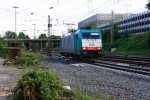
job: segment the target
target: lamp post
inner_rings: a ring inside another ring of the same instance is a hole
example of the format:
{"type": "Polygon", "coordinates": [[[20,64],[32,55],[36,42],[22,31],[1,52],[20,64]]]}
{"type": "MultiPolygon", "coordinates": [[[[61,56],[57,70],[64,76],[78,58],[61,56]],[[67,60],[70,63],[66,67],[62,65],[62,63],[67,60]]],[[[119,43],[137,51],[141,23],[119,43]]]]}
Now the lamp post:
{"type": "Polygon", "coordinates": [[[112,10],[112,16],[111,29],[111,49],[114,45],[114,12],[112,10]]]}
{"type": "Polygon", "coordinates": [[[17,30],[17,20],[16,22],[17,18],[16,13],[16,9],[20,7],[14,6],[13,7],[15,10],[15,34],[17,30]]]}

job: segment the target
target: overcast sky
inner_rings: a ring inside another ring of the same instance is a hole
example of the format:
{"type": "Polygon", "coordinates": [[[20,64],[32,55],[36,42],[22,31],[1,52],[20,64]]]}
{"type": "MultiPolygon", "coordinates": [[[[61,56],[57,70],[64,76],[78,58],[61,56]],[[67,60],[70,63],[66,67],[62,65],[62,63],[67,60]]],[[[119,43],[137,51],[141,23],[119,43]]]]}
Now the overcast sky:
{"type": "Polygon", "coordinates": [[[148,0],[0,0],[0,33],[3,37],[5,31],[15,31],[15,10],[12,6],[18,6],[17,13],[17,33],[18,33],[23,30],[27,30],[25,33],[29,35],[29,36],[33,38],[34,28],[33,24],[36,24],[36,37],[37,37],[42,33],[46,33],[47,35],[47,25],[48,15],[51,15],[53,27],[52,28],[52,34],[57,35],[62,35],[63,31],[67,30],[67,26],[63,25],[63,21],[65,23],[72,23],[76,24],[73,28],[77,28],[77,23],[82,20],[88,17],[97,13],[111,13],[112,10],[114,10],[114,13],[137,13],[141,12],[145,10],[145,5],[147,4],[148,0]],[[48,8],[53,7],[53,10],[48,8]],[[35,14],[30,14],[33,13],[35,14]]]}

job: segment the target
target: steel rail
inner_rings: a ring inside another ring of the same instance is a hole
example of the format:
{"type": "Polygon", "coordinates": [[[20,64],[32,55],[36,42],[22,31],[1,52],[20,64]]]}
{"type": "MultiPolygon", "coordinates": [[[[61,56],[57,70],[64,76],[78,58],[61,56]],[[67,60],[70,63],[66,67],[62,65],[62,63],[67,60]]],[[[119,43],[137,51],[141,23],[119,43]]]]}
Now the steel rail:
{"type": "Polygon", "coordinates": [[[138,65],[136,64],[143,65],[150,65],[150,61],[140,60],[139,61],[132,59],[133,60],[128,59],[124,59],[116,58],[100,58],[100,60],[109,61],[120,62],[127,63],[134,64],[138,65]]]}
{"type": "Polygon", "coordinates": [[[126,65],[127,64],[122,64],[111,62],[102,61],[98,60],[94,60],[89,62],[88,63],[102,67],[114,69],[125,71],[130,72],[136,73],[144,75],[146,75],[150,76],[150,68],[144,67],[146,68],[141,67],[126,65]]]}

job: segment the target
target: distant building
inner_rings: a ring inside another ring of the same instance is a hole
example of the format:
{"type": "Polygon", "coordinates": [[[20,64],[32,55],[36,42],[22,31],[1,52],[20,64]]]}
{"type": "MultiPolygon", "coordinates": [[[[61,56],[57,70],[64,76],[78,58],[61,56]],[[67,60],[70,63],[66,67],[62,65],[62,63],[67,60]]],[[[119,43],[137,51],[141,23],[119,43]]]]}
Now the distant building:
{"type": "MultiPolygon", "coordinates": [[[[103,13],[100,13],[96,14],[78,23],[78,29],[80,29],[89,26],[86,24],[91,23],[93,24],[97,27],[104,24],[109,23],[112,19],[112,14],[111,13],[109,14],[103,13]]],[[[129,14],[123,14],[119,13],[121,14],[117,13],[119,14],[114,14],[114,19],[115,21],[123,18],[129,14]]]]}
{"type": "MultiPolygon", "coordinates": [[[[117,31],[121,33],[127,31],[129,35],[130,34],[136,34],[150,31],[150,10],[140,13],[132,15],[131,15],[122,19],[115,21],[115,23],[117,23],[119,30],[117,31]]],[[[103,30],[107,29],[111,27],[110,23],[106,23],[106,24],[99,25],[98,28],[102,30],[103,30]]]]}

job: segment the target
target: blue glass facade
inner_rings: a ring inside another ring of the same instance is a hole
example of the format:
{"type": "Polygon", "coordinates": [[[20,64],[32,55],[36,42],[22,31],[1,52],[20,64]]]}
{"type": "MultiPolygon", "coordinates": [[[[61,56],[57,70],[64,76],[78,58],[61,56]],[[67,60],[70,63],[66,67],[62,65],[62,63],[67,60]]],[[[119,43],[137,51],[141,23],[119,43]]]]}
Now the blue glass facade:
{"type": "MultiPolygon", "coordinates": [[[[150,11],[146,11],[144,12],[130,16],[127,17],[123,19],[116,21],[116,22],[118,26],[120,34],[121,33],[127,31],[129,35],[130,34],[136,34],[150,31],[150,11]]],[[[110,28],[110,24],[108,22],[107,24],[99,26],[99,28],[103,30],[109,28],[110,28]]]]}

